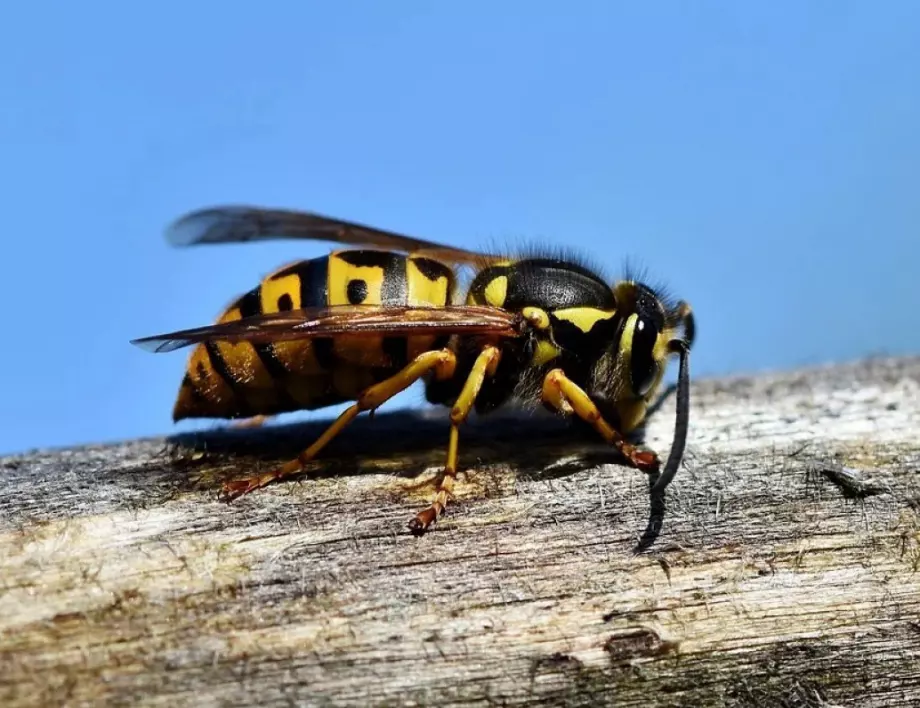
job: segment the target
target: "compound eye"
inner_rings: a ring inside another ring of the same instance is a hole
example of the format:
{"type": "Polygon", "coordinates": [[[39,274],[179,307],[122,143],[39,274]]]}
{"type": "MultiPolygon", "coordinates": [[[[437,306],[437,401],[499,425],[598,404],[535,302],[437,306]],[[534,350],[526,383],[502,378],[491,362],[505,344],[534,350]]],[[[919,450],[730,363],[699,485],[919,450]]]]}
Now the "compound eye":
{"type": "Polygon", "coordinates": [[[633,391],[639,396],[644,396],[648,393],[658,374],[658,364],[653,355],[655,345],[659,334],[657,329],[651,321],[645,318],[639,317],[636,321],[632,339],[631,360],[631,378],[633,391]]]}

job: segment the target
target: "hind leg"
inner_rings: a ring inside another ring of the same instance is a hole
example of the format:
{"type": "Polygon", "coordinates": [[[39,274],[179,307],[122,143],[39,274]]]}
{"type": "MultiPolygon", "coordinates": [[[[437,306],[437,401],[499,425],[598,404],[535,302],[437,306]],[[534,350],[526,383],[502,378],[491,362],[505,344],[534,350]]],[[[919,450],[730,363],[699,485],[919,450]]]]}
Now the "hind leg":
{"type": "Polygon", "coordinates": [[[326,445],[363,411],[372,411],[397,394],[409,387],[428,372],[434,371],[439,378],[452,375],[456,365],[455,355],[448,349],[422,353],[395,375],[366,389],[352,406],[345,410],[323,433],[315,442],[298,455],[295,459],[272,471],[240,480],[235,480],[224,484],[223,489],[228,500],[236,498],[275,481],[301,472],[306,463],[313,459],[326,445]]]}

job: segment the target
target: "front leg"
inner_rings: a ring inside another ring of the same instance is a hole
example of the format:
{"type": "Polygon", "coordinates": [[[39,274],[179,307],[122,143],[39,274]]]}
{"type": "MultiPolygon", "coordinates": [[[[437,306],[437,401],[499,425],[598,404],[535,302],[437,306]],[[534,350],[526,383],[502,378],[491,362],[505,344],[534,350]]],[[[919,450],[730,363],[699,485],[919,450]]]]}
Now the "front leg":
{"type": "Polygon", "coordinates": [[[542,401],[565,415],[574,414],[592,426],[606,442],[613,445],[634,467],[647,472],[658,471],[660,462],[655,452],[641,450],[627,441],[621,433],[610,426],[604,419],[600,411],[584,390],[565,375],[561,368],[548,371],[544,379],[542,391],[542,401]]]}

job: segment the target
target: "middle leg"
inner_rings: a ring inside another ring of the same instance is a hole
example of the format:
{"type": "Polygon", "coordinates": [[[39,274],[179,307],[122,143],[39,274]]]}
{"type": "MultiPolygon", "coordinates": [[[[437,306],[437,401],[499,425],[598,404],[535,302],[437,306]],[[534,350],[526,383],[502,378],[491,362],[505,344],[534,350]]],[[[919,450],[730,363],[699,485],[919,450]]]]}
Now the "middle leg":
{"type": "Polygon", "coordinates": [[[480,352],[450,413],[451,424],[447,459],[436,494],[430,506],[418,513],[409,523],[409,527],[413,534],[420,535],[442,514],[452,493],[457,472],[459,427],[468,417],[486,376],[494,376],[500,359],[500,351],[496,346],[488,345],[480,352]]]}

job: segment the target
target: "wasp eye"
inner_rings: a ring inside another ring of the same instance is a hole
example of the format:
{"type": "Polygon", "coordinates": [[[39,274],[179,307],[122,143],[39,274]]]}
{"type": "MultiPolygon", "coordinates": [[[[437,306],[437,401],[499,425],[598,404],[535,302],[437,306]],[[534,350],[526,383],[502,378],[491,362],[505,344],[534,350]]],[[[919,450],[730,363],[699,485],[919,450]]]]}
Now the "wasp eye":
{"type": "Polygon", "coordinates": [[[631,353],[630,357],[632,389],[639,396],[645,396],[656,379],[658,372],[658,365],[653,354],[658,335],[658,330],[648,318],[638,317],[633,332],[631,353]]]}

